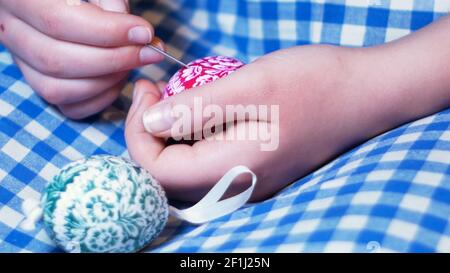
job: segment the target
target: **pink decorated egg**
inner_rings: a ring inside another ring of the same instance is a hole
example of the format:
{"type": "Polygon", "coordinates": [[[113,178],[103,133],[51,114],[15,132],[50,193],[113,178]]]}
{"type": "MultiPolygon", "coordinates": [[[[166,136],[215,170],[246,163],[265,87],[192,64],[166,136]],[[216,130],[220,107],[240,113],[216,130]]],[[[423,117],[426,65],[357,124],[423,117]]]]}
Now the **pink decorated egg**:
{"type": "Polygon", "coordinates": [[[189,68],[183,68],[176,72],[169,81],[166,87],[165,86],[164,99],[192,88],[198,87],[229,75],[244,65],[244,63],[232,57],[218,56],[212,56],[196,60],[188,64],[189,68]]]}

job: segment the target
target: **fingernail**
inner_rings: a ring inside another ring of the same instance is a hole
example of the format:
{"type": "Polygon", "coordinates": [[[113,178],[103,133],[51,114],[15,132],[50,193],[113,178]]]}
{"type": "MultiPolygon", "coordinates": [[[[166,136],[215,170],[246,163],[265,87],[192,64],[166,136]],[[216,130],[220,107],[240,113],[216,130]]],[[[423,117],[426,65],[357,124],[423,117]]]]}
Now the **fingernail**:
{"type": "Polygon", "coordinates": [[[124,13],[127,12],[127,5],[125,1],[126,0],[100,0],[100,5],[103,9],[107,11],[118,12],[124,13]]]}
{"type": "Polygon", "coordinates": [[[172,115],[172,110],[170,104],[164,103],[151,108],[144,113],[143,118],[144,127],[148,132],[153,134],[163,132],[171,128],[176,119],[172,115]]]}
{"type": "Polygon", "coordinates": [[[151,40],[151,35],[152,37],[151,31],[147,28],[142,26],[138,26],[129,30],[128,37],[130,42],[141,44],[146,44],[150,42],[151,40]]]}
{"type": "Polygon", "coordinates": [[[145,64],[149,64],[160,60],[163,58],[160,53],[159,53],[152,49],[148,47],[143,47],[140,52],[140,58],[141,62],[145,64]]]}

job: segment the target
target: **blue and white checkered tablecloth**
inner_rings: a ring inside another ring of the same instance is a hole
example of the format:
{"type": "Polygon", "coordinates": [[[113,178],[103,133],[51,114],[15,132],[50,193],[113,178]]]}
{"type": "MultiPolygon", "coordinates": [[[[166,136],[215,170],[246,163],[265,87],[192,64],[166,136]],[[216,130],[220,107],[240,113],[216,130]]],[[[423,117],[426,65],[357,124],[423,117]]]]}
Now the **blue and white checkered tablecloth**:
{"type": "MultiPolygon", "coordinates": [[[[252,204],[230,215],[201,226],[192,226],[172,220],[162,235],[147,251],[160,252],[319,252],[326,251],[367,252],[371,251],[418,252],[450,251],[450,109],[383,134],[340,156],[325,166],[295,183],[271,199],[257,204],[252,204]]],[[[187,61],[207,55],[220,54],[235,56],[247,62],[273,50],[296,45],[322,43],[351,46],[368,46],[384,43],[404,36],[432,22],[449,11],[450,0],[314,0],[292,1],[237,0],[233,1],[166,0],[162,1],[142,1],[135,9],[156,26],[157,34],[167,42],[171,52],[187,61]]],[[[22,231],[18,226],[23,218],[20,209],[22,201],[27,198],[38,198],[47,181],[62,167],[73,160],[96,154],[127,155],[124,139],[124,120],[129,103],[130,87],[126,88],[122,97],[111,107],[101,114],[81,122],[69,121],[37,96],[27,84],[5,48],[0,47],[0,252],[50,252],[57,251],[40,224],[35,232],[22,231]]],[[[155,80],[167,79],[177,68],[168,63],[143,68],[132,75],[130,82],[142,76],[155,80]]]]}

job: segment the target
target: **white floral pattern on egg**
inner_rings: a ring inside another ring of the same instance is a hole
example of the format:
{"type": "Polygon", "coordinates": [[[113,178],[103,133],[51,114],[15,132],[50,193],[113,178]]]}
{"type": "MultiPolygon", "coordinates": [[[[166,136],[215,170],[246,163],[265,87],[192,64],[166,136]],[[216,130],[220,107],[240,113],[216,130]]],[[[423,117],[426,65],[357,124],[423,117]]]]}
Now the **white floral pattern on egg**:
{"type": "Polygon", "coordinates": [[[246,64],[232,57],[220,56],[210,56],[192,62],[188,64],[189,68],[183,68],[176,72],[169,81],[166,87],[165,86],[164,99],[192,88],[198,87],[229,75],[246,64]]]}
{"type": "Polygon", "coordinates": [[[68,252],[135,252],[142,249],[158,236],[166,224],[169,212],[168,201],[162,188],[156,180],[144,169],[125,159],[109,156],[96,156],[69,164],[47,185],[42,200],[44,211],[44,224],[49,234],[60,248],[68,252]]]}

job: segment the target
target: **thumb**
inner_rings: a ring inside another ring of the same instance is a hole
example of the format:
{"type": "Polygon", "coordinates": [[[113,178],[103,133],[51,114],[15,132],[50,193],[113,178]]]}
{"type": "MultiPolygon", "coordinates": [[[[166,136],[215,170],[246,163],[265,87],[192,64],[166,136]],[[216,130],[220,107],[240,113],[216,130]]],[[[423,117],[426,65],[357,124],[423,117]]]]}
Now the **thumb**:
{"type": "Polygon", "coordinates": [[[160,93],[156,86],[148,81],[144,80],[139,80],[135,86],[133,94],[133,101],[127,117],[125,128],[125,136],[127,145],[130,155],[136,162],[149,164],[155,160],[164,147],[164,141],[156,138],[146,132],[142,122],[142,116],[146,109],[160,100],[160,93]]]}
{"type": "Polygon", "coordinates": [[[161,95],[157,87],[149,81],[141,79],[137,81],[134,87],[133,94],[132,103],[127,116],[126,122],[126,127],[133,127],[133,129],[140,133],[144,133],[145,131],[144,127],[140,118],[148,107],[152,106],[160,100],[161,95]]]}
{"type": "Polygon", "coordinates": [[[229,122],[247,120],[258,120],[257,110],[253,111],[259,99],[253,94],[257,94],[263,86],[261,79],[261,73],[257,73],[258,69],[252,69],[252,64],[243,67],[227,77],[187,91],[168,98],[150,107],[143,115],[143,123],[147,131],[155,136],[167,138],[171,137],[175,138],[185,136],[222,125],[229,122]],[[182,129],[180,133],[180,126],[182,129]]]}
{"type": "Polygon", "coordinates": [[[90,0],[89,2],[98,6],[102,8],[103,10],[108,11],[124,13],[128,13],[130,10],[129,4],[129,0],[90,0]]]}

